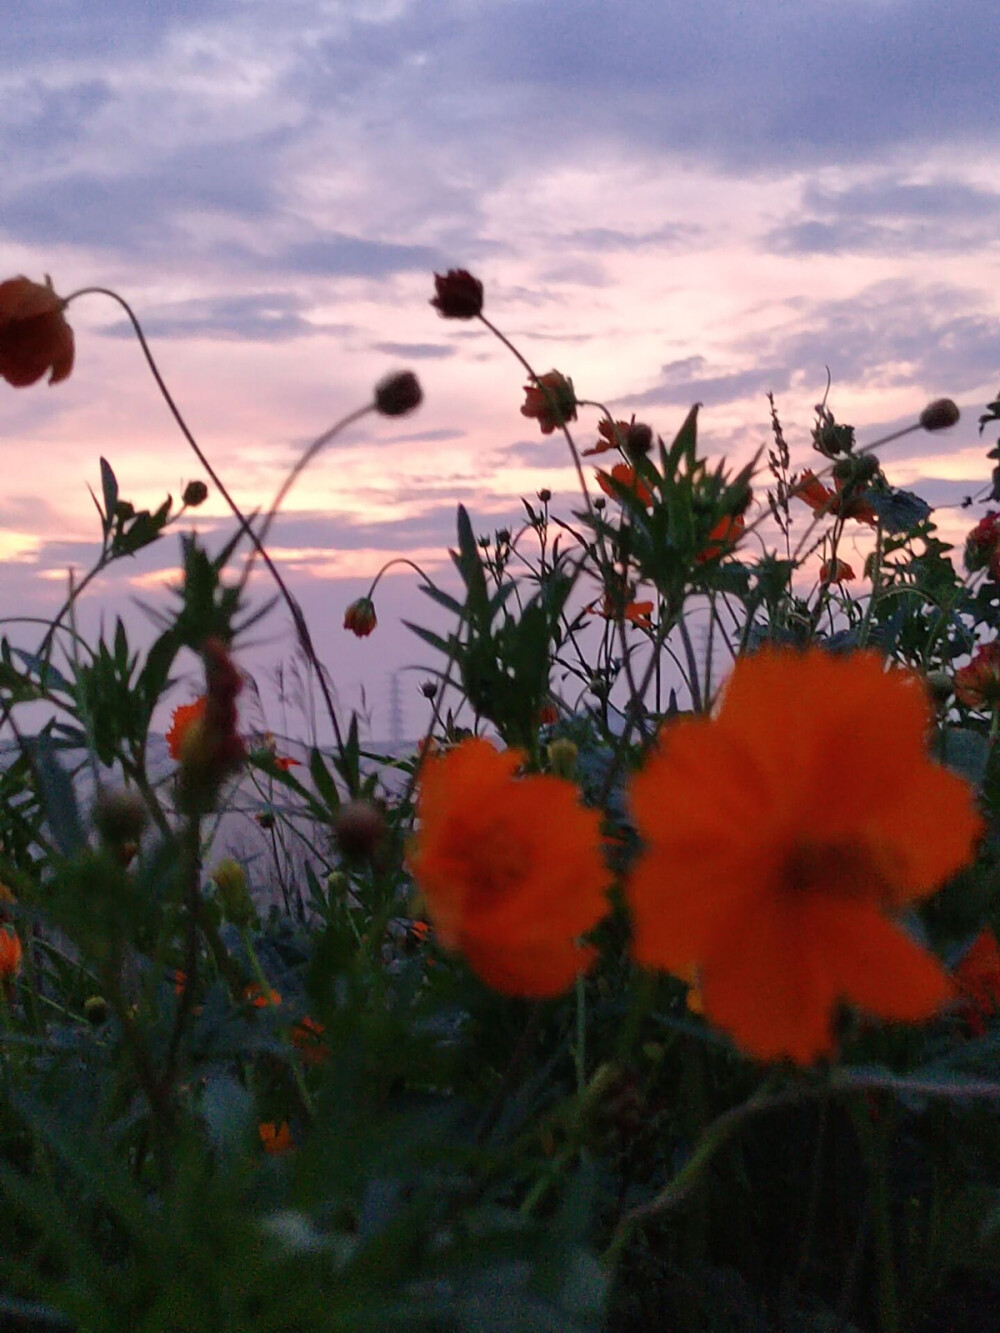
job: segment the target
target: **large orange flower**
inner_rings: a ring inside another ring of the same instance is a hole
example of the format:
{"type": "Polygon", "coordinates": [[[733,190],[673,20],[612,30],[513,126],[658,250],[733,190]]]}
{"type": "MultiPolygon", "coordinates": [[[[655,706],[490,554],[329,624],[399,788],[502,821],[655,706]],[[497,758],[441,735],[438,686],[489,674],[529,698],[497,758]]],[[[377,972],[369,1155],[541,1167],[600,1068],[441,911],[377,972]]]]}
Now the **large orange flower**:
{"type": "Polygon", "coordinates": [[[49,383],[54,384],[66,379],[71,372],[74,360],[74,335],[63,314],[64,302],[48,284],[42,285],[21,276],[0,283],[0,376],[14,387],[25,387],[33,384],[50,371],[49,383]]]}
{"type": "MultiPolygon", "coordinates": [[[[621,486],[633,492],[638,500],[644,505],[652,505],[653,495],[646,483],[640,478],[632,464],[618,463],[611,468],[610,477],[621,486]]],[[[601,489],[611,498],[620,500],[620,494],[615,488],[606,473],[597,470],[595,477],[601,489]]]]}
{"type": "Polygon", "coordinates": [[[600,816],[578,804],[574,784],[551,775],[515,777],[524,755],[512,749],[499,754],[487,741],[475,737],[425,764],[418,803],[419,831],[410,850],[409,863],[442,946],[462,952],[472,969],[492,987],[508,994],[541,997],[559,994],[588,966],[594,953],[577,942],[608,910],[604,892],[608,879],[600,849],[600,816]]]}
{"type": "Polygon", "coordinates": [[[924,747],[932,712],[922,687],[910,673],[886,671],[874,653],[835,657],[815,648],[805,653],[765,651],[737,663],[715,718],[683,719],[666,726],[658,749],[631,783],[631,807],[645,846],[627,888],[634,924],[634,951],[639,963],[686,975],[696,966],[705,1014],[750,1053],[766,1060],[784,1055],[805,1063],[831,1050],[832,1019],[841,1000],[889,1020],[916,1021],[932,1015],[952,991],[938,962],[915,943],[888,915],[927,895],[970,859],[981,825],[970,789],[961,779],[931,762],[924,747]]]}
{"type": "Polygon", "coordinates": [[[804,501],[818,516],[829,514],[840,515],[873,526],[877,523],[877,515],[871,504],[860,495],[854,494],[845,499],[842,494],[843,483],[837,478],[835,490],[831,490],[822,483],[811,470],[806,469],[792,486],[790,494],[804,501]]]}
{"type": "Polygon", "coordinates": [[[173,710],[170,726],[165,737],[171,758],[180,762],[186,740],[194,728],[203,723],[207,702],[206,696],[201,696],[192,703],[179,706],[173,710]]]}

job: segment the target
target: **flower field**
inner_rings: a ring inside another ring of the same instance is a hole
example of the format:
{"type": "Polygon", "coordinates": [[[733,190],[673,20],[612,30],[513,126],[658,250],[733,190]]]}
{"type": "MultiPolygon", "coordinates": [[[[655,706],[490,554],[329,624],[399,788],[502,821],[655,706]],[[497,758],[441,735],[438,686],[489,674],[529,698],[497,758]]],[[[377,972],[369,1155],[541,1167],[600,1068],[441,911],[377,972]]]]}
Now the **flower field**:
{"type": "MultiPolygon", "coordinates": [[[[962,551],[943,542],[927,502],[891,484],[871,443],[817,405],[811,468],[794,472],[775,400],[770,444],[742,468],[704,457],[697,405],[678,423],[618,419],[559,369],[541,373],[487,316],[482,283],[463,269],[436,276],[431,303],[443,319],[480,325],[509,349],[522,418],[564,441],[580,490],[565,506],[545,490],[524,499],[521,526],[485,534],[459,505],[450,578],[436,580],[414,565],[413,642],[435,653],[436,673],[422,685],[428,726],[412,754],[378,763],[335,700],[336,663],[319,663],[305,618],[267,540],[291,486],[345,427],[370,414],[398,418],[419,408],[423,390],[410,371],[386,377],[363,405],[306,447],[266,513],[245,515],[187,424],[133,310],[116,293],[92,287],[65,297],[22,276],[0,283],[0,375],[11,391],[44,393],[74,372],[73,305],[109,299],[126,311],[151,375],[205,476],[153,511],[135,509],[101,458],[94,564],[41,633],[11,625],[0,641],[0,707],[10,752],[0,772],[0,1323],[4,1328],[150,1333],[723,1331],[928,1333],[1000,1327],[1000,512],[1000,442],[990,449],[962,551]],[[181,534],[178,586],[161,598],[156,641],[137,651],[122,621],[90,642],[76,631],[75,606],[104,569],[169,536],[214,491],[233,514],[221,548],[181,534]],[[294,747],[247,728],[241,649],[262,617],[290,622],[334,743],[294,747]],[[259,885],[239,857],[216,858],[212,833],[248,785],[265,796],[245,815],[272,847],[275,884],[259,885]],[[151,725],[167,709],[168,772],[151,771],[151,725]],[[184,661],[199,661],[200,695],[182,699],[175,680],[184,661]],[[274,595],[265,608],[248,598],[251,570],[274,595]],[[94,796],[80,800],[80,754],[94,796]]],[[[343,628],[377,653],[379,577],[343,613],[343,628]]],[[[913,416],[913,432],[947,431],[959,409],[940,399],[913,416]]],[[[1000,423],[997,401],[979,419],[986,438],[1000,423]]]]}

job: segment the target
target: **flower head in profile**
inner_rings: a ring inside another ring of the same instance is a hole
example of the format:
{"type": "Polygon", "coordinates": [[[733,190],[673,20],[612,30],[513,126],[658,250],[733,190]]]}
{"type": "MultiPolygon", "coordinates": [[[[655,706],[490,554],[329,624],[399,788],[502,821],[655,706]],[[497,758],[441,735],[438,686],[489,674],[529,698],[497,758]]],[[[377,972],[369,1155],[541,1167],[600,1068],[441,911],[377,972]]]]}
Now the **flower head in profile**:
{"type": "Polygon", "coordinates": [[[525,401],[520,410],[522,415],[537,420],[543,434],[549,434],[566,423],[575,420],[577,402],[572,382],[555,369],[538,377],[535,383],[524,387],[525,401]]]}
{"type": "Polygon", "coordinates": [[[484,293],[483,284],[466,270],[447,270],[446,275],[434,274],[436,296],[429,302],[443,317],[466,320],[475,318],[482,312],[484,293]]]}
{"type": "Polygon", "coordinates": [[[975,709],[990,709],[1000,704],[1000,639],[977,647],[970,663],[955,672],[954,683],[956,697],[962,704],[975,709]]]}
{"type": "Polygon", "coordinates": [[[165,737],[170,755],[175,761],[180,761],[186,745],[193,736],[195,729],[201,726],[205,712],[207,701],[204,695],[191,703],[179,706],[173,710],[170,726],[165,737]]]}
{"type": "Polygon", "coordinates": [[[822,583],[830,584],[834,583],[839,584],[856,580],[855,572],[849,563],[838,558],[832,562],[824,562],[821,567],[820,574],[820,579],[822,583]]]}
{"type": "Polygon", "coordinates": [[[648,486],[640,479],[633,465],[620,463],[613,466],[609,474],[597,470],[595,476],[599,486],[610,498],[621,500],[621,493],[612,482],[616,482],[621,487],[633,493],[640,503],[647,506],[652,504],[653,496],[648,486]]]}
{"type": "Polygon", "coordinates": [[[29,387],[49,372],[49,383],[54,384],[66,379],[72,371],[74,360],[74,335],[64,316],[65,303],[54,291],[49,283],[39,284],[21,276],[0,283],[0,376],[14,387],[29,387]]]}
{"type": "Polygon", "coordinates": [[[378,624],[374,604],[370,598],[362,597],[351,603],[346,609],[343,624],[343,628],[350,631],[357,637],[365,637],[372,633],[378,624]]]}
{"type": "Polygon", "coordinates": [[[791,487],[791,494],[805,502],[818,516],[828,514],[854,519],[859,522],[874,526],[877,521],[877,515],[871,504],[860,495],[850,493],[845,497],[842,493],[843,485],[841,479],[836,480],[836,490],[831,490],[822,483],[811,470],[806,469],[791,487]]]}
{"type": "Polygon", "coordinates": [[[698,564],[706,563],[732,551],[745,531],[745,517],[741,514],[723,516],[711,529],[708,536],[708,543],[703,550],[699,552],[695,559],[698,564]]]}
{"type": "Polygon", "coordinates": [[[499,752],[481,738],[467,739],[440,758],[430,757],[423,767],[417,807],[419,830],[409,850],[408,862],[442,947],[462,953],[472,970],[493,989],[512,995],[543,997],[560,994],[589,966],[594,952],[578,942],[605,915],[608,877],[602,858],[599,813],[580,806],[574,784],[551,775],[515,776],[524,756],[513,750],[499,752]]]}
{"type": "Polygon", "coordinates": [[[738,660],[714,718],[682,718],[664,727],[659,746],[630,785],[630,806],[644,846],[626,889],[633,917],[635,956],[640,963],[690,977],[695,967],[705,1015],[749,1053],[765,1060],[785,1056],[804,1064],[830,1051],[837,1007],[845,1001],[886,1020],[917,1021],[932,1016],[953,991],[943,968],[893,921],[893,914],[928,895],[970,860],[981,826],[971,790],[962,779],[932,762],[925,751],[932,710],[921,682],[907,671],[886,672],[877,654],[859,653],[838,658],[815,648],[803,653],[769,650],[738,660]]]}
{"type": "Polygon", "coordinates": [[[9,980],[19,972],[21,966],[23,951],[19,936],[11,927],[0,927],[0,979],[9,980]]]}

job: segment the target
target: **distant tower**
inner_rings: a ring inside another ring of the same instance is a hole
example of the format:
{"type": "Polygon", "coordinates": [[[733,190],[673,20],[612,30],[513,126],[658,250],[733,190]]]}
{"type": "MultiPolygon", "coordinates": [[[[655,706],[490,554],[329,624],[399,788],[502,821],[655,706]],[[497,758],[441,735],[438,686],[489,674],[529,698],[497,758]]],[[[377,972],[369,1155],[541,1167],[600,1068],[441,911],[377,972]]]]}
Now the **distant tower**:
{"type": "Polygon", "coordinates": [[[393,747],[400,747],[404,739],[402,699],[398,673],[394,672],[390,678],[390,739],[393,747]]]}

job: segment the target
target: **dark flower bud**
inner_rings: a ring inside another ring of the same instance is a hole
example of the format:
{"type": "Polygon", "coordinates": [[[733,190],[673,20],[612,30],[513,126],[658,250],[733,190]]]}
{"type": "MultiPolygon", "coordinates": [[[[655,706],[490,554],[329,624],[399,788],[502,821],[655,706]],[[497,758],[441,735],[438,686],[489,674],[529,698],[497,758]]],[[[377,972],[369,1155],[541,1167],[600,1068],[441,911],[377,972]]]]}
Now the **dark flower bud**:
{"type": "Polygon", "coordinates": [[[109,1005],[103,996],[95,994],[88,997],[84,1003],[84,1015],[88,1022],[95,1026],[99,1026],[107,1020],[109,1013],[109,1005]]]}
{"type": "Polygon", "coordinates": [[[925,678],[927,686],[931,696],[938,708],[943,708],[948,702],[954,692],[954,684],[952,678],[947,672],[940,670],[928,672],[925,678]]]}
{"type": "Polygon", "coordinates": [[[370,859],[386,830],[382,813],[375,804],[367,800],[353,800],[342,806],[337,816],[334,831],[339,850],[344,857],[351,860],[370,859]]]}
{"type": "Polygon", "coordinates": [[[420,692],[427,700],[433,700],[436,696],[438,687],[436,682],[431,680],[426,680],[420,684],[420,692]]]}
{"type": "Polygon", "coordinates": [[[182,495],[183,504],[188,507],[196,507],[201,505],[206,499],[208,495],[208,487],[202,480],[193,480],[187,484],[182,495]]]}
{"type": "Polygon", "coordinates": [[[429,302],[443,317],[467,320],[477,317],[481,313],[483,305],[483,284],[466,270],[450,270],[443,276],[435,273],[436,297],[429,302]]]}
{"type": "Polygon", "coordinates": [[[550,489],[546,488],[542,488],[537,494],[537,497],[540,502],[547,505],[552,499],[552,493],[550,489]]]}
{"type": "Polygon", "coordinates": [[[94,809],[94,822],[101,837],[106,843],[117,845],[138,841],[147,823],[148,813],[144,802],[138,795],[126,791],[104,792],[99,796],[94,809]]]}
{"type": "Polygon", "coordinates": [[[960,411],[957,405],[950,399],[940,399],[932,402],[921,412],[919,420],[920,424],[926,431],[931,432],[949,428],[958,422],[960,418],[960,411]]]}
{"type": "Polygon", "coordinates": [[[389,375],[378,383],[375,390],[375,405],[380,414],[392,417],[404,415],[418,407],[424,397],[418,380],[414,372],[406,371],[389,375]]]}
{"type": "Polygon", "coordinates": [[[633,422],[628,428],[625,437],[624,444],[625,452],[632,458],[646,456],[651,452],[653,440],[653,432],[649,425],[639,422],[633,422]]]}

